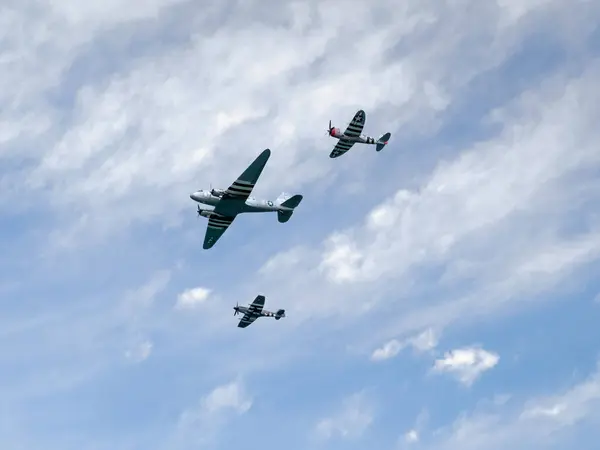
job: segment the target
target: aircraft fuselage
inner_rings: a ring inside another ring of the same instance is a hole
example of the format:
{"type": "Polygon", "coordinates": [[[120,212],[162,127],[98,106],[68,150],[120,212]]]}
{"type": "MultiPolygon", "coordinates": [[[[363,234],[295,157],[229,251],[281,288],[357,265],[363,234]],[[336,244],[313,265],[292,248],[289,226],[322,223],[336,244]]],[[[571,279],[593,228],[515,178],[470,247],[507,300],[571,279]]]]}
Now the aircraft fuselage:
{"type": "Polygon", "coordinates": [[[222,199],[220,195],[213,195],[212,191],[200,190],[189,195],[191,199],[199,203],[215,207],[218,205],[221,210],[228,210],[232,214],[259,212],[292,211],[294,209],[282,206],[276,201],[257,199],[253,197],[249,197],[244,201],[233,199],[222,199]]]}
{"type": "MultiPolygon", "coordinates": [[[[251,311],[249,307],[239,306],[233,308],[235,311],[242,314],[242,315],[247,313],[251,311]]],[[[275,313],[270,311],[264,310],[262,310],[258,315],[261,317],[275,317],[276,315],[275,313]]],[[[251,314],[255,314],[257,313],[253,313],[251,314]]]]}
{"type": "Polygon", "coordinates": [[[371,144],[375,144],[378,142],[373,137],[366,135],[360,135],[356,137],[352,136],[347,136],[343,134],[340,130],[336,128],[330,132],[330,136],[335,138],[339,140],[340,139],[344,139],[342,140],[355,143],[371,144]]]}

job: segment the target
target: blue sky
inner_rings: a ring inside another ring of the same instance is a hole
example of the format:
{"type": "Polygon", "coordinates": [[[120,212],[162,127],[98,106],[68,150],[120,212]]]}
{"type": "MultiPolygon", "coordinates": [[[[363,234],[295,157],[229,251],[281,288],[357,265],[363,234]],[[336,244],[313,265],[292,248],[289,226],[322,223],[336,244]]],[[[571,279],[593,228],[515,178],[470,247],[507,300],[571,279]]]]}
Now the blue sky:
{"type": "Polygon", "coordinates": [[[366,2],[312,1],[305,2],[142,0],[129,3],[62,1],[5,4],[3,8],[0,109],[2,236],[0,342],[0,446],[4,449],[80,450],[280,448],[297,449],[595,449],[600,435],[600,303],[599,132],[600,5],[590,1],[535,0],[366,2]],[[207,219],[197,217],[189,193],[210,186],[226,188],[265,147],[273,152],[253,194],[274,200],[282,191],[305,195],[291,221],[283,225],[271,214],[241,216],[211,251],[201,250],[207,219]],[[359,108],[367,111],[366,134],[393,133],[383,153],[358,145],[337,161],[327,157],[335,142],[324,133],[329,119],[342,128],[359,108]],[[286,308],[287,316],[282,322],[264,319],[241,331],[231,306],[250,302],[259,293],[266,295],[268,309],[286,308]]]}

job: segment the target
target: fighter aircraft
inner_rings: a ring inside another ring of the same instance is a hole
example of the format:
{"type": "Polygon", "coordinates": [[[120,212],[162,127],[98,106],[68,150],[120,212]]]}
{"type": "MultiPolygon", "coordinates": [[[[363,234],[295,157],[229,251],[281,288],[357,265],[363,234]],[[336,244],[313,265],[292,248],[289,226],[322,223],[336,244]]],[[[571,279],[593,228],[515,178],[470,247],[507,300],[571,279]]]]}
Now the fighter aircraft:
{"type": "Polygon", "coordinates": [[[330,154],[330,158],[335,158],[340,156],[347,152],[356,143],[369,144],[376,145],[376,151],[381,151],[387,144],[391,136],[391,133],[386,133],[376,140],[372,137],[361,134],[366,120],[366,116],[364,110],[359,110],[354,116],[352,120],[344,132],[342,134],[339,128],[332,127],[331,120],[329,122],[328,134],[332,137],[339,139],[339,141],[330,154]]]}
{"type": "Polygon", "coordinates": [[[198,216],[209,218],[203,246],[204,250],[213,247],[218,240],[229,227],[238,214],[256,212],[277,212],[279,223],[284,223],[288,221],[296,208],[303,199],[302,195],[289,196],[283,192],[275,201],[267,200],[258,200],[250,195],[271,154],[270,149],[265,149],[247,168],[227,190],[218,189],[199,190],[190,194],[190,198],[199,203],[212,206],[212,209],[201,208],[198,204],[198,216]]]}
{"type": "Polygon", "coordinates": [[[275,313],[269,311],[263,310],[265,299],[264,295],[258,295],[252,303],[247,307],[240,306],[236,304],[234,308],[234,316],[240,313],[244,314],[237,326],[244,329],[260,317],[273,317],[277,320],[285,316],[285,309],[280,309],[275,313]]]}

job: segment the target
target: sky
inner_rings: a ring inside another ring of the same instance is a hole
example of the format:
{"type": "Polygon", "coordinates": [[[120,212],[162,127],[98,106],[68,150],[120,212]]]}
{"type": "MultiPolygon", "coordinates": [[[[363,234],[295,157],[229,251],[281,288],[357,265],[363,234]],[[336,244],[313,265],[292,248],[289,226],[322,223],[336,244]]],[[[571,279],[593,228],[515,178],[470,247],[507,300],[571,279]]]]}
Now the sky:
{"type": "Polygon", "coordinates": [[[600,132],[600,2],[589,0],[317,0],[271,2],[254,0],[139,0],[133,1],[3,0],[0,15],[0,188],[2,252],[0,256],[0,447],[4,450],[224,450],[236,448],[342,450],[596,449],[600,431],[600,132]],[[240,216],[211,250],[201,249],[208,220],[198,217],[189,193],[211,187],[226,188],[265,147],[273,151],[252,195],[273,200],[282,192],[305,196],[290,221],[281,225],[272,213],[240,216]],[[327,157],[336,141],[326,134],[328,121],[343,129],[358,109],[366,110],[365,134],[393,133],[389,145],[378,154],[372,146],[356,145],[339,159],[327,157]],[[266,295],[266,310],[286,309],[284,320],[260,319],[246,329],[239,329],[231,307],[250,303],[258,294],[266,295]]]}

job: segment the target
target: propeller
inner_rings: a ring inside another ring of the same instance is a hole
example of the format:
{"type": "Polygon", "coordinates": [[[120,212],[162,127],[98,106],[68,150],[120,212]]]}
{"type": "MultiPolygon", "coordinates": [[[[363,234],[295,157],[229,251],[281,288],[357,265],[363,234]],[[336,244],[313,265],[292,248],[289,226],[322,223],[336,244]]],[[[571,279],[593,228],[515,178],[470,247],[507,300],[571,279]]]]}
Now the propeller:
{"type": "Polygon", "coordinates": [[[236,306],[232,309],[234,309],[234,316],[238,314],[239,314],[239,306],[237,302],[236,301],[236,306]]]}
{"type": "Polygon", "coordinates": [[[330,119],[329,122],[329,126],[327,130],[326,129],[326,134],[331,135],[332,127],[332,123],[330,119]]]}
{"type": "Polygon", "coordinates": [[[197,209],[198,217],[202,216],[201,215],[201,209],[199,205],[198,205],[197,209]]]}

